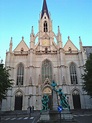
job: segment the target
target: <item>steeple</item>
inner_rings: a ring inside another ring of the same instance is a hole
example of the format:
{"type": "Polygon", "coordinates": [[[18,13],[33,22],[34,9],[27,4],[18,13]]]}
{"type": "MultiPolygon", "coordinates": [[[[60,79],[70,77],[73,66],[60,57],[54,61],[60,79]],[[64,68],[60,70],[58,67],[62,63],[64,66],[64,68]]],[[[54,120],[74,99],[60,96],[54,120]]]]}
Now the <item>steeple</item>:
{"type": "Polygon", "coordinates": [[[48,18],[49,18],[48,8],[47,7],[46,0],[43,1],[43,6],[41,15],[41,19],[43,16],[45,12],[48,18]]]}

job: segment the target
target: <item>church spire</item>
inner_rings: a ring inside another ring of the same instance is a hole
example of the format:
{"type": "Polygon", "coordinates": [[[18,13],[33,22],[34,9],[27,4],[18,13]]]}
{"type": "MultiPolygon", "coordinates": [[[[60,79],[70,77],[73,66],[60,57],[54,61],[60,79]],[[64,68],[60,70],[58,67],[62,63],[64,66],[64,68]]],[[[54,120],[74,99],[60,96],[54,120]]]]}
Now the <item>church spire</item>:
{"type": "Polygon", "coordinates": [[[48,18],[49,18],[48,8],[47,7],[46,0],[43,1],[43,6],[41,15],[41,19],[43,16],[45,12],[48,18]]]}

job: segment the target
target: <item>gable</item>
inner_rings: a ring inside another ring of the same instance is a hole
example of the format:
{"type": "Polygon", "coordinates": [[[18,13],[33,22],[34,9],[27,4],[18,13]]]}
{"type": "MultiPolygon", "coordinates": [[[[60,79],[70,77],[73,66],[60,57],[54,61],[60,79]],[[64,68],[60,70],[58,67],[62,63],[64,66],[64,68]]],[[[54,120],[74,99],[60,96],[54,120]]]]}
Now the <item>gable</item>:
{"type": "Polygon", "coordinates": [[[69,51],[69,49],[70,47],[72,51],[78,51],[77,47],[73,44],[71,40],[68,40],[65,45],[64,48],[65,51],[69,51]]]}
{"type": "Polygon", "coordinates": [[[22,48],[23,50],[24,51],[28,51],[29,49],[25,42],[22,40],[17,46],[14,50],[15,51],[21,51],[22,48]]]}

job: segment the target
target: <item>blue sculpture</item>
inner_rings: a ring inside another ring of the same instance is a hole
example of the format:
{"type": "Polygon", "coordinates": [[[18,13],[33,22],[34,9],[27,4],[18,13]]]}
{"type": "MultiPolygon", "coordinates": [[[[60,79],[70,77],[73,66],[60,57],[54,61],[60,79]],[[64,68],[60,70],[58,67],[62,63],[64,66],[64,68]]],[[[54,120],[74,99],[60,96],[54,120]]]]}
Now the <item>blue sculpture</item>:
{"type": "Polygon", "coordinates": [[[56,88],[55,88],[57,85],[55,81],[52,81],[51,85],[53,88],[53,90],[57,92],[56,88]]]}
{"type": "Polygon", "coordinates": [[[70,107],[66,98],[66,97],[62,91],[61,87],[58,91],[56,88],[57,85],[53,80],[51,84],[53,91],[54,91],[59,95],[60,99],[60,106],[64,107],[62,108],[66,108],[70,109],[70,107]]]}
{"type": "Polygon", "coordinates": [[[62,91],[61,87],[58,91],[58,92],[60,99],[60,104],[63,108],[67,108],[70,109],[70,107],[66,98],[66,97],[62,91]]]}
{"type": "Polygon", "coordinates": [[[48,95],[43,95],[42,102],[42,106],[43,106],[42,110],[45,111],[49,110],[48,109],[48,104],[49,100],[48,95]]]}

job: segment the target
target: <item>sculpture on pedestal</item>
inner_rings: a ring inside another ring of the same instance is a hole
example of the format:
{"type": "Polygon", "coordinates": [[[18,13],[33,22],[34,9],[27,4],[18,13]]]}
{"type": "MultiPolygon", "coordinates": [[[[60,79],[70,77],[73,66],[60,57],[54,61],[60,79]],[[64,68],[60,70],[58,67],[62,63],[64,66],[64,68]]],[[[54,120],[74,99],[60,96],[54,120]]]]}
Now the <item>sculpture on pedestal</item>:
{"type": "Polygon", "coordinates": [[[43,105],[42,111],[47,111],[48,109],[48,104],[49,100],[48,95],[43,95],[42,100],[42,107],[43,105]]]}
{"type": "Polygon", "coordinates": [[[61,105],[63,109],[66,108],[70,109],[70,107],[66,98],[65,94],[63,93],[61,88],[58,89],[60,90],[56,89],[57,84],[55,83],[57,82],[52,81],[51,85],[53,90],[54,91],[58,94],[56,95],[59,95],[60,99],[60,107],[61,105]]]}
{"type": "Polygon", "coordinates": [[[61,87],[58,91],[58,94],[60,98],[60,104],[63,108],[67,108],[70,109],[70,107],[66,98],[65,94],[63,93],[61,87]]]}

